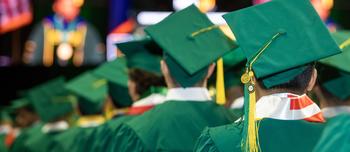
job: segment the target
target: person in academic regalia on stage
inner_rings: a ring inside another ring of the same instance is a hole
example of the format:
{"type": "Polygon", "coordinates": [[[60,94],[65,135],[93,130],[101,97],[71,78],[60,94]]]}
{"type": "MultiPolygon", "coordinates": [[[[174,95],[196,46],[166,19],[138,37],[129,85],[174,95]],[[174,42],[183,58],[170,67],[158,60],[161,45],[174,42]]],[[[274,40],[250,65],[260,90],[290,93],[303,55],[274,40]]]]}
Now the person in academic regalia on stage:
{"type": "Polygon", "coordinates": [[[54,15],[47,17],[35,27],[25,45],[25,50],[23,56],[23,60],[25,64],[33,65],[56,66],[74,66],[78,67],[84,65],[95,65],[103,62],[105,58],[104,47],[99,35],[95,29],[87,22],[79,16],[80,9],[84,2],[84,0],[53,0],[54,2],[53,7],[54,15]]]}
{"type": "Polygon", "coordinates": [[[288,151],[311,151],[321,135],[325,120],[319,107],[308,97],[306,93],[312,90],[317,78],[317,71],[314,66],[314,62],[327,57],[340,53],[340,49],[331,36],[328,30],[308,0],[276,0],[259,5],[257,5],[232,12],[223,16],[233,32],[239,46],[244,52],[247,59],[246,70],[240,79],[245,85],[245,90],[244,117],[235,123],[223,126],[205,129],[200,136],[193,151],[211,151],[215,152],[250,151],[250,152],[263,151],[273,152],[288,151]]]}
{"type": "Polygon", "coordinates": [[[342,50],[342,53],[322,60],[320,60],[319,67],[319,82],[314,91],[320,102],[320,105],[322,109],[323,114],[325,118],[332,118],[340,114],[346,113],[350,114],[350,68],[349,64],[350,58],[350,47],[349,43],[350,37],[350,31],[338,31],[332,34],[333,38],[335,39],[339,46],[342,50]]]}
{"type": "Polygon", "coordinates": [[[126,57],[120,57],[95,70],[96,74],[106,78],[111,83],[108,89],[110,89],[109,94],[115,106],[120,109],[120,102],[124,103],[128,101],[127,97],[132,98],[133,103],[130,107],[126,109],[123,115],[114,115],[114,118],[110,120],[102,126],[97,128],[89,138],[92,143],[84,150],[95,151],[108,151],[110,147],[119,142],[114,139],[116,135],[116,131],[120,124],[130,120],[134,117],[143,113],[151,109],[155,106],[164,102],[165,98],[166,90],[164,79],[160,71],[160,62],[161,58],[159,54],[153,53],[150,49],[157,51],[152,46],[152,41],[149,39],[142,39],[118,44],[118,48],[124,53],[126,57]],[[121,87],[127,85],[129,80],[129,91],[125,93],[121,87]]]}
{"type": "Polygon", "coordinates": [[[51,150],[50,145],[54,137],[66,131],[70,126],[70,117],[73,112],[75,99],[74,96],[70,95],[64,87],[64,77],[59,77],[44,83],[31,89],[28,92],[26,96],[30,101],[32,103],[35,110],[38,114],[43,124],[36,127],[31,132],[28,136],[24,143],[22,147],[24,149],[18,149],[18,151],[33,152],[46,152],[51,150]]]}
{"type": "Polygon", "coordinates": [[[118,129],[116,142],[110,151],[192,151],[195,140],[200,134],[201,130],[208,126],[212,127],[231,123],[235,118],[231,111],[216,103],[212,99],[207,88],[207,81],[213,72],[215,67],[216,60],[224,54],[236,48],[234,42],[229,40],[217,26],[210,22],[206,15],[200,12],[196,6],[192,5],[169,16],[159,23],[148,27],[145,30],[149,35],[163,51],[163,59],[161,62],[161,70],[165,79],[168,89],[165,102],[121,125],[118,129]]]}

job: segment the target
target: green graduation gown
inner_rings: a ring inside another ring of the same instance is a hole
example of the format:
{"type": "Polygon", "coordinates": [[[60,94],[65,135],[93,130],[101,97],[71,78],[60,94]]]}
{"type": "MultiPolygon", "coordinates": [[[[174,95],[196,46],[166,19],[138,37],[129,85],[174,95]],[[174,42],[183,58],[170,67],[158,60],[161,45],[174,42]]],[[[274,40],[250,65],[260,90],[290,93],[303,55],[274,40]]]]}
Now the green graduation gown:
{"type": "Polygon", "coordinates": [[[0,152],[7,152],[8,150],[8,149],[5,144],[5,139],[7,134],[0,134],[0,152]]]}
{"type": "Polygon", "coordinates": [[[328,120],[327,124],[321,137],[314,150],[316,152],[330,152],[334,151],[341,152],[349,152],[350,150],[350,115],[348,114],[344,114],[332,118],[328,120]]]}
{"type": "MultiPolygon", "coordinates": [[[[322,133],[325,124],[319,123],[314,123],[308,122],[304,120],[280,120],[267,118],[257,122],[260,123],[259,132],[259,142],[261,151],[270,152],[309,152],[313,149],[322,133]]],[[[243,122],[239,122],[231,124],[214,128],[207,128],[203,131],[196,144],[194,151],[199,152],[225,152],[242,151],[241,147],[241,143],[243,126],[243,122]]]]}
{"type": "Polygon", "coordinates": [[[54,137],[59,134],[63,132],[64,131],[53,132],[45,133],[41,131],[39,131],[31,137],[26,141],[24,146],[25,146],[26,151],[31,152],[47,152],[51,150],[50,147],[51,144],[54,137]]]}
{"type": "Polygon", "coordinates": [[[127,152],[132,151],[192,151],[195,142],[201,131],[207,126],[211,127],[223,125],[231,123],[237,118],[230,110],[218,105],[212,101],[196,102],[198,101],[168,101],[155,107],[151,110],[127,122],[122,124],[118,130],[116,139],[117,141],[109,151],[127,152]]]}
{"type": "Polygon", "coordinates": [[[98,127],[96,127],[87,139],[88,139],[86,146],[80,148],[83,148],[78,151],[90,152],[105,151],[111,146],[109,145],[115,144],[115,142],[114,138],[116,133],[116,129],[124,122],[131,120],[131,119],[136,116],[130,115],[125,115],[127,116],[123,116],[115,118],[110,120],[104,124],[98,127]]]}
{"type": "Polygon", "coordinates": [[[26,150],[25,144],[27,141],[27,140],[31,138],[37,134],[41,132],[41,129],[43,125],[42,121],[37,123],[33,124],[34,125],[29,128],[25,129],[21,131],[20,135],[16,138],[14,142],[11,146],[9,151],[12,152],[25,152],[26,150]]]}

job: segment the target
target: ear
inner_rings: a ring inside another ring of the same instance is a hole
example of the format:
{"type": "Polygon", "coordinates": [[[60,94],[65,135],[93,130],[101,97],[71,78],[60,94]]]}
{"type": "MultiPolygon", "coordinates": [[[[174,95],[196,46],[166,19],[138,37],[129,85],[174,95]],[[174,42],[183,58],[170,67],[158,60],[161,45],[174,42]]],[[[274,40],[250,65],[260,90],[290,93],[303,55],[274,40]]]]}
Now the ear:
{"type": "Polygon", "coordinates": [[[310,90],[311,92],[314,87],[316,83],[317,79],[317,70],[314,68],[311,78],[307,87],[306,90],[307,91],[309,92],[310,90]]]}
{"type": "Polygon", "coordinates": [[[206,77],[206,79],[210,78],[210,77],[213,73],[215,69],[215,65],[217,64],[213,63],[209,66],[208,71],[206,77]]]}
{"type": "Polygon", "coordinates": [[[163,60],[161,60],[160,63],[161,66],[161,70],[163,74],[164,78],[168,88],[174,88],[176,87],[176,83],[175,82],[172,78],[169,71],[168,67],[165,61],[163,60]]]}

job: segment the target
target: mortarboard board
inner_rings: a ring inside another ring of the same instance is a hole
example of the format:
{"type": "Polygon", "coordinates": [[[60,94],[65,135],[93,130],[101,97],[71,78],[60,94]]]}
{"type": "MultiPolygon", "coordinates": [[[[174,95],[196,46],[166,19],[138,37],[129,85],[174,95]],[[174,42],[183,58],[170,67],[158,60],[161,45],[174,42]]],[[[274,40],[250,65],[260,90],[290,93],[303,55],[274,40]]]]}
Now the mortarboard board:
{"type": "Polygon", "coordinates": [[[323,88],[324,88],[333,95],[337,97],[342,100],[347,100],[350,96],[350,68],[349,64],[350,58],[350,31],[338,31],[334,33],[331,34],[339,46],[342,50],[342,53],[325,59],[320,60],[321,66],[320,70],[319,71],[319,80],[323,88]]]}
{"type": "Polygon", "coordinates": [[[107,80],[108,93],[111,97],[115,105],[119,108],[127,107],[131,105],[132,101],[129,95],[128,90],[128,77],[127,70],[126,61],[125,57],[120,57],[112,61],[106,63],[102,65],[93,71],[94,74],[99,77],[103,78],[107,80]]]}
{"type": "Polygon", "coordinates": [[[76,99],[72,96],[68,94],[67,90],[65,90],[64,85],[64,80],[63,76],[58,78],[54,79],[44,83],[29,90],[27,96],[30,102],[32,103],[35,110],[39,115],[42,121],[47,122],[51,122],[56,120],[59,118],[64,116],[73,111],[74,107],[74,102],[76,102],[76,99]]]}
{"type": "Polygon", "coordinates": [[[335,54],[340,53],[340,49],[332,38],[328,30],[308,0],[275,0],[263,4],[250,7],[229,13],[223,16],[233,32],[240,47],[243,51],[247,59],[246,72],[241,79],[245,86],[245,113],[243,134],[245,135],[242,140],[244,149],[248,151],[258,151],[257,136],[257,128],[255,122],[255,99],[254,76],[258,79],[262,79],[265,87],[270,88],[277,85],[285,83],[289,81],[302,72],[305,67],[304,65],[335,54]]]}
{"type": "Polygon", "coordinates": [[[206,15],[200,12],[196,6],[192,5],[182,10],[174,13],[173,13],[157,24],[147,27],[145,30],[151,37],[164,51],[164,59],[167,64],[172,77],[183,87],[190,87],[202,79],[207,73],[208,66],[220,57],[234,48],[235,48],[233,41],[226,37],[222,31],[208,19],[206,15]]]}
{"type": "Polygon", "coordinates": [[[66,85],[66,89],[78,96],[78,101],[79,107],[82,112],[87,115],[92,114],[96,114],[102,112],[102,107],[107,95],[107,80],[104,78],[100,78],[96,76],[89,71],[88,71],[76,77],[69,81],[66,85]]]}
{"type": "Polygon", "coordinates": [[[13,110],[14,110],[25,107],[30,106],[30,103],[28,99],[26,98],[18,98],[20,99],[16,99],[11,102],[11,104],[10,108],[13,110]]]}
{"type": "Polygon", "coordinates": [[[126,56],[128,69],[129,68],[138,68],[142,70],[144,70],[148,72],[151,72],[158,75],[162,75],[161,71],[160,70],[160,62],[162,54],[161,50],[157,44],[150,38],[149,37],[145,37],[145,38],[137,40],[121,43],[116,44],[117,46],[123,53],[126,56]]]}

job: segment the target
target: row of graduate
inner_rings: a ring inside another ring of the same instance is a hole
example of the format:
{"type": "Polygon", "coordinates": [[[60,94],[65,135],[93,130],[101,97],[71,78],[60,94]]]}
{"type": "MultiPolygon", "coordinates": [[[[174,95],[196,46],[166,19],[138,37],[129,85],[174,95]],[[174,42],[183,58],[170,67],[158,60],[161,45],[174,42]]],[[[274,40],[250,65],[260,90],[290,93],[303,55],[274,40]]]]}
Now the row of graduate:
{"type": "Polygon", "coordinates": [[[159,23],[144,29],[148,36],[142,39],[116,44],[125,56],[99,66],[95,69],[84,73],[67,82],[61,77],[30,89],[20,101],[29,102],[40,117],[40,121],[23,130],[9,146],[9,151],[28,151],[32,152],[51,151],[188,151],[268,151],[349,151],[349,115],[350,81],[349,56],[350,32],[346,31],[329,32],[308,0],[275,0],[270,2],[234,11],[223,16],[235,36],[236,42],[230,39],[202,13],[193,5],[171,15],[159,23]],[[224,79],[228,101],[236,101],[224,103],[223,82],[224,79]],[[216,89],[207,89],[212,85],[212,81],[216,82],[216,89]],[[318,105],[312,99],[317,99],[318,105]]]}

